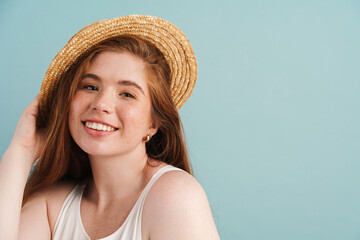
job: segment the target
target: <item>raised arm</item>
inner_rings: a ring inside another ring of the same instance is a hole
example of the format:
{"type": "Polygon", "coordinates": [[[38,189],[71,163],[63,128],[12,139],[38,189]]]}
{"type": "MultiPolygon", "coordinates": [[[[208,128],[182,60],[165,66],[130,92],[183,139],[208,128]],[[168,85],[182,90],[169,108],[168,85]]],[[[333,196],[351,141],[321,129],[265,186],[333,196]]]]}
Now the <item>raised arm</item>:
{"type": "MultiPolygon", "coordinates": [[[[24,111],[18,123],[12,140],[8,148],[4,154],[0,163],[0,239],[15,240],[19,239],[20,220],[22,201],[24,190],[28,175],[34,162],[39,156],[42,145],[42,136],[36,129],[36,120],[38,112],[38,97],[36,97],[24,111]]],[[[24,220],[28,222],[34,219],[36,222],[36,216],[32,219],[27,216],[24,220]]],[[[38,200],[34,202],[40,202],[38,200]]],[[[32,208],[35,210],[38,208],[32,208]]]]}

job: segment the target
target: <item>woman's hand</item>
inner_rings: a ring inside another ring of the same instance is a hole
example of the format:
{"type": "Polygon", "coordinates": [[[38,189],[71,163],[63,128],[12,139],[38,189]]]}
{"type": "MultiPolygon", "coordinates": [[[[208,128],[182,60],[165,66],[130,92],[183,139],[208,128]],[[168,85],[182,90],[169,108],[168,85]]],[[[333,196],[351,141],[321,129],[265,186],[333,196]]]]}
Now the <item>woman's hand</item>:
{"type": "Polygon", "coordinates": [[[11,142],[9,148],[11,148],[24,153],[34,161],[30,164],[34,163],[36,159],[40,156],[41,151],[44,144],[44,131],[36,128],[36,121],[38,114],[38,96],[36,96],[22,114],[16,128],[11,142]]]}

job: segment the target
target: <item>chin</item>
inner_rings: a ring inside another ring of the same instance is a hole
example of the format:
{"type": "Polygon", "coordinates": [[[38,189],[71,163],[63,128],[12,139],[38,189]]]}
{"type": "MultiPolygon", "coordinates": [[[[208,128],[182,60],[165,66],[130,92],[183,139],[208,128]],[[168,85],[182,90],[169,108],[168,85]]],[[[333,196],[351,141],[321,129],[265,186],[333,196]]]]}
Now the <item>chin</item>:
{"type": "Polygon", "coordinates": [[[98,144],[100,143],[92,144],[81,144],[81,143],[77,145],[86,153],[90,156],[107,156],[114,155],[115,153],[115,151],[113,149],[109,149],[109,148],[108,144],[98,144]]]}

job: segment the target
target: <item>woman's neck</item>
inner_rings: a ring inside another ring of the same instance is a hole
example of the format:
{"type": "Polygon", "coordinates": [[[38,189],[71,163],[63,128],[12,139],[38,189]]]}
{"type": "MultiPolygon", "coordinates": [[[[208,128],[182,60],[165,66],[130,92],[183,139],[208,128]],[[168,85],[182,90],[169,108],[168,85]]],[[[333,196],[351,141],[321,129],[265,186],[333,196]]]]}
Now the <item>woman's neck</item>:
{"type": "Polygon", "coordinates": [[[86,194],[89,200],[94,202],[98,205],[106,205],[117,199],[122,199],[130,196],[139,194],[148,181],[148,157],[145,151],[137,153],[133,153],[119,156],[89,156],[90,162],[92,168],[93,178],[88,184],[86,190],[86,194]]]}

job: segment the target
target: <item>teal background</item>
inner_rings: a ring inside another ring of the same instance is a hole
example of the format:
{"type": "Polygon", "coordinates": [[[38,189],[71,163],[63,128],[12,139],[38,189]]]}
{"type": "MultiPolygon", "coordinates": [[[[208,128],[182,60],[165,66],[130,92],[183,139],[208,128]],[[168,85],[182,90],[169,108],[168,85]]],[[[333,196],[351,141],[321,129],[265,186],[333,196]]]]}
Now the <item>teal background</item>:
{"type": "Polygon", "coordinates": [[[163,1],[65,0],[60,1],[38,0],[0,0],[0,70],[1,76],[0,113],[0,153],[5,152],[22,111],[37,93],[46,70],[51,60],[73,35],[83,27],[97,20],[131,14],[145,14],[159,16],[172,22],[185,32],[191,41],[198,60],[198,81],[192,96],[180,111],[185,129],[190,155],[196,176],[207,193],[221,239],[237,239],[262,240],[360,239],[360,126],[360,1],[348,0],[260,1],[200,0],[163,1]]]}

